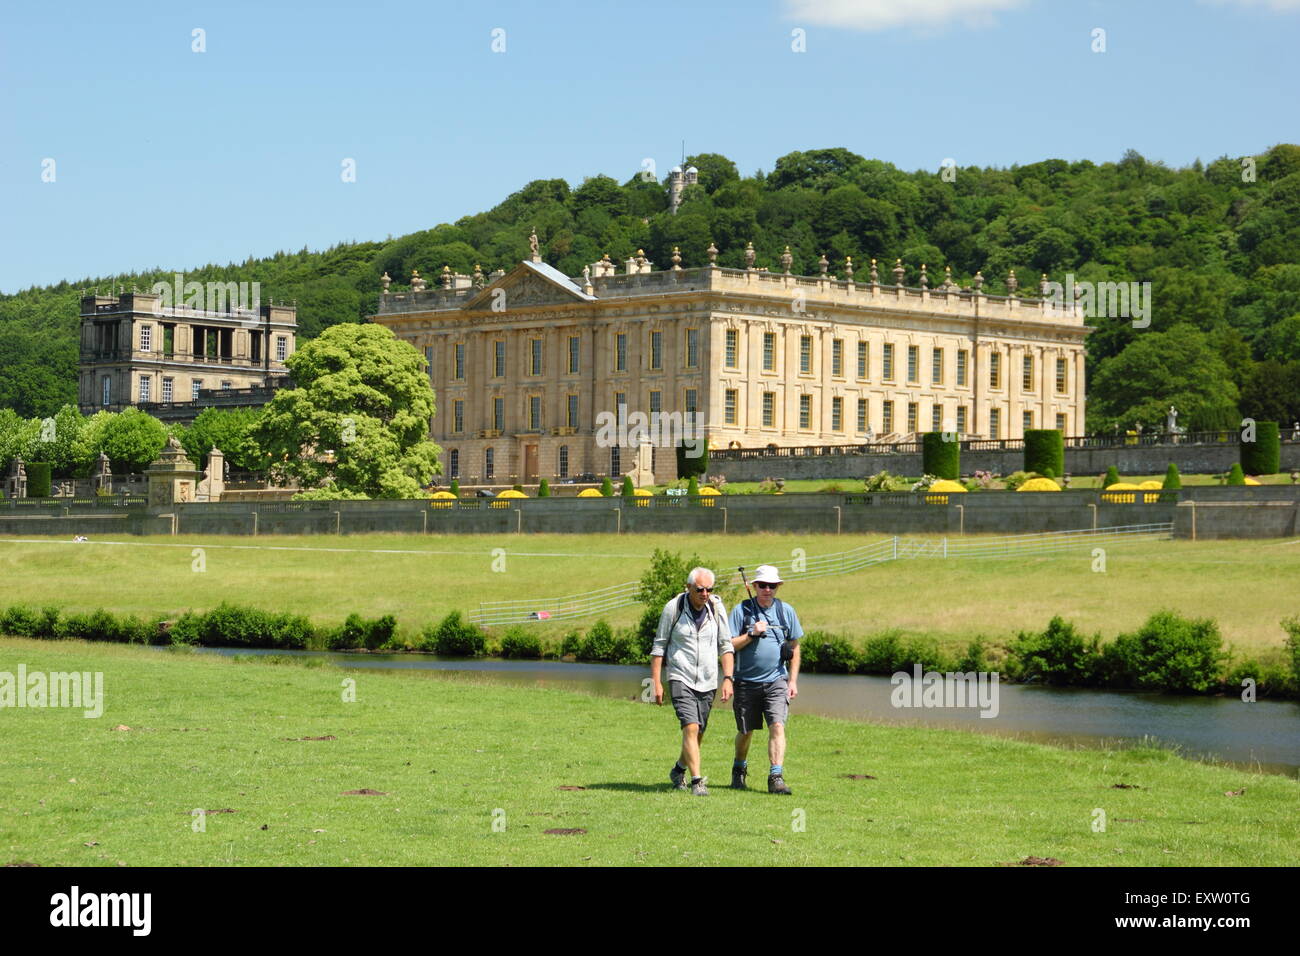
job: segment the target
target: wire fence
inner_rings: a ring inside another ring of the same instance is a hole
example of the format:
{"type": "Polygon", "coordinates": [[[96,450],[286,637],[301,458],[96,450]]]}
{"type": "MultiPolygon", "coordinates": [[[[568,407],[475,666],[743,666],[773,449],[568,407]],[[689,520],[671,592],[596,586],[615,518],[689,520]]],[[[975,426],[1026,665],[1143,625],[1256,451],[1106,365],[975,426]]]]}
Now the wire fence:
{"type": "MultiPolygon", "coordinates": [[[[898,536],[838,553],[794,557],[787,561],[773,563],[784,579],[791,582],[852,573],[887,562],[923,558],[952,559],[986,559],[1059,553],[1104,543],[1172,539],[1173,522],[977,538],[970,537],[930,539],[898,536]]],[[[559,598],[534,598],[480,603],[478,611],[469,614],[470,622],[487,627],[531,622],[573,620],[636,604],[640,581],[633,581],[559,598]]],[[[716,569],[718,580],[729,580],[735,572],[731,569],[716,569]]],[[[741,565],[751,569],[761,562],[741,565]]]]}

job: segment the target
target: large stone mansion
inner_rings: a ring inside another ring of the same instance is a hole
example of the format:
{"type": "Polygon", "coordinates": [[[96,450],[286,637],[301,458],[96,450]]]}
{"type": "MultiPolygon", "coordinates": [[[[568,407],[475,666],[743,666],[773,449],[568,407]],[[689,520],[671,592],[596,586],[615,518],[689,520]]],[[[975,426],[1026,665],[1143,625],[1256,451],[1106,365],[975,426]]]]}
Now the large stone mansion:
{"type": "MultiPolygon", "coordinates": [[[[429,289],[416,273],[409,292],[390,292],[387,275],[374,320],[424,352],[438,401],[430,436],[443,447],[444,475],[467,481],[505,483],[588,473],[619,475],[630,470],[635,449],[598,442],[598,417],[625,405],[634,413],[702,412],[711,448],[822,445],[896,441],[926,431],[954,431],[967,437],[1020,438],[1028,428],[1055,428],[1082,435],[1084,426],[1084,324],[1081,310],[1016,296],[1014,273],[1009,277],[1010,297],[985,295],[978,275],[972,288],[958,288],[948,276],[932,287],[923,269],[919,288],[904,287],[901,262],[882,277],[873,259],[866,276],[845,262],[842,278],[830,274],[823,256],[820,276],[791,275],[788,249],[780,273],[754,268],[751,247],[745,269],[721,268],[712,249],[707,267],[654,269],[642,254],[624,261],[621,270],[606,257],[572,278],[541,261],[534,236],[532,256],[508,272],[463,276],[444,268],[440,288],[429,289]]],[[[652,464],[657,482],[676,478],[674,452],[660,448],[652,464]]]]}
{"type": "Polygon", "coordinates": [[[164,303],[157,292],[135,292],[112,295],[89,294],[81,298],[79,408],[84,415],[103,410],[116,412],[133,405],[167,421],[189,421],[204,407],[261,406],[288,377],[285,360],[296,349],[296,307],[279,303],[247,305],[224,301],[219,308],[208,310],[164,303]]]}

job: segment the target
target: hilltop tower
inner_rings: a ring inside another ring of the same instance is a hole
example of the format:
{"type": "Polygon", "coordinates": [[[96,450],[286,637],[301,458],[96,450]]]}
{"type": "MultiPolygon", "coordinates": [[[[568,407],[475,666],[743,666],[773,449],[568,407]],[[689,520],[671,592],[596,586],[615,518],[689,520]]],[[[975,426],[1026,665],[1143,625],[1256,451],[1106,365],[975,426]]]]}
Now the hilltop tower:
{"type": "Polygon", "coordinates": [[[678,165],[671,170],[670,177],[669,212],[675,215],[681,202],[685,187],[689,185],[694,185],[698,183],[698,170],[693,166],[683,167],[678,165]]]}

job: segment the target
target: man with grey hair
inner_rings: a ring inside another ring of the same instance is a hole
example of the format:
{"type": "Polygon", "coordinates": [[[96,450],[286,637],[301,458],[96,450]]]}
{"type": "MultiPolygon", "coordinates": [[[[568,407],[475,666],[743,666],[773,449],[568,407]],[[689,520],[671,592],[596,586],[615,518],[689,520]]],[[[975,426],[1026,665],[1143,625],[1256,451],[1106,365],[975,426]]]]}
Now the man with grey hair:
{"type": "Polygon", "coordinates": [[[663,670],[665,658],[671,699],[682,730],[681,754],[668,776],[675,789],[687,790],[686,775],[690,773],[690,789],[694,795],[708,795],[707,784],[700,771],[700,746],[719,681],[719,657],[721,661],[722,699],[725,703],[732,696],[734,655],[726,610],[720,598],[715,595],[715,575],[710,569],[698,567],[689,572],[685,593],[669,600],[663,609],[651,652],[651,676],[656,705],[664,702],[663,670]]]}

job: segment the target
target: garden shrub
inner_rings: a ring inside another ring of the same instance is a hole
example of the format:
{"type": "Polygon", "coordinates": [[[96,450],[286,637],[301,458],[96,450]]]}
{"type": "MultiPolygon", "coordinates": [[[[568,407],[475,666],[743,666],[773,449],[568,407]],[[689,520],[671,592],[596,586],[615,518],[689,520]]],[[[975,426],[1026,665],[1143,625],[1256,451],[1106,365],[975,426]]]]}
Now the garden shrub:
{"type": "Polygon", "coordinates": [[[960,476],[960,443],[955,440],[945,440],[946,432],[929,432],[922,435],[923,472],[944,479],[957,480],[960,476]]]}
{"type": "Polygon", "coordinates": [[[582,646],[582,635],[576,630],[571,630],[566,633],[562,639],[560,649],[560,656],[565,657],[570,655],[577,656],[582,646]]]}
{"type": "Polygon", "coordinates": [[[1245,473],[1253,475],[1268,475],[1277,473],[1280,468],[1280,438],[1278,422],[1273,421],[1260,421],[1255,423],[1255,442],[1242,441],[1239,445],[1239,453],[1240,466],[1245,473]]]}
{"type": "Polygon", "coordinates": [[[1064,474],[1064,444],[1062,431],[1054,429],[1027,429],[1024,433],[1024,449],[1023,466],[1025,471],[1043,474],[1049,468],[1056,475],[1064,474]]]}
{"type": "Polygon", "coordinates": [[[1120,477],[1116,465],[1110,465],[1107,469],[1103,482],[1103,488],[1107,487],[1120,481],[1120,477]]]}
{"type": "Polygon", "coordinates": [[[31,498],[43,498],[50,497],[52,492],[52,464],[45,462],[30,462],[25,465],[25,469],[28,480],[27,487],[27,495],[31,498]]]}

